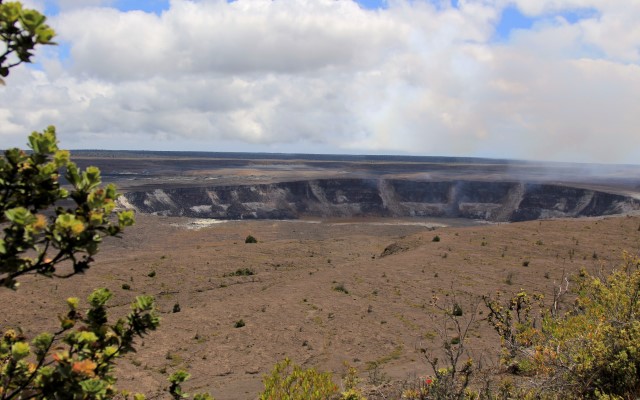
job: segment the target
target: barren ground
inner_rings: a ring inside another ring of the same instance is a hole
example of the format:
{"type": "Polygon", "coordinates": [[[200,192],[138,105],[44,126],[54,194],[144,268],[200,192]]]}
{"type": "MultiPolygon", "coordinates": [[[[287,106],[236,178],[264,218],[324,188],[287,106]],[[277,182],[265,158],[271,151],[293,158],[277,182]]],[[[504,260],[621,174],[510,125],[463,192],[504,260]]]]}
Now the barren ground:
{"type": "MultiPolygon", "coordinates": [[[[160,329],[139,342],[139,351],[119,362],[119,387],[154,394],[150,398],[166,398],[166,376],[176,368],[188,368],[193,377],[186,386],[189,391],[208,390],[218,399],[254,399],[260,391],[262,377],[278,361],[288,356],[303,366],[333,371],[339,377],[345,361],[358,368],[365,383],[370,382],[372,362],[390,379],[398,381],[430,373],[418,348],[439,348],[438,315],[429,304],[435,294],[442,303],[456,296],[466,313],[480,296],[501,291],[513,292],[523,288],[548,294],[565,273],[619,264],[624,250],[635,254],[640,248],[640,216],[629,216],[574,220],[552,220],[510,224],[465,226],[458,221],[387,220],[315,221],[232,221],[187,229],[195,221],[138,215],[136,225],[121,238],[107,241],[92,268],[83,276],[53,280],[41,277],[27,277],[18,291],[0,290],[5,313],[0,320],[0,329],[21,325],[29,337],[44,329],[56,329],[57,315],[65,311],[64,299],[69,296],[85,297],[96,287],[107,287],[115,293],[111,312],[113,316],[125,315],[130,301],[140,293],[155,295],[162,320],[160,329]],[[225,276],[243,267],[256,273],[251,276],[225,276]],[[256,245],[243,243],[248,233],[259,239],[256,245]],[[432,228],[426,222],[444,223],[452,226],[432,228]],[[387,246],[394,244],[389,255],[381,256],[387,246]],[[246,322],[242,328],[233,327],[238,320],[246,322]],[[180,304],[180,312],[172,313],[175,304],[180,304]],[[132,290],[123,290],[122,284],[129,284],[132,290]]],[[[482,305],[478,312],[479,324],[473,330],[471,345],[475,353],[495,354],[498,338],[483,319],[485,313],[482,305]]]]}

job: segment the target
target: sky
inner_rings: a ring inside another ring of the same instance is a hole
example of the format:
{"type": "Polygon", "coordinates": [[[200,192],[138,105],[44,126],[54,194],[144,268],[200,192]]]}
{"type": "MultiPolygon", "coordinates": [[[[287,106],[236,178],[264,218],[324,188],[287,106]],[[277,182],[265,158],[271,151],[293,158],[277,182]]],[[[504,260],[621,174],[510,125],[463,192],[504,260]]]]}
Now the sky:
{"type": "Polygon", "coordinates": [[[0,148],[25,145],[27,133],[55,124],[62,148],[270,152],[277,153],[387,154],[480,157],[600,163],[640,163],[640,0],[75,0],[23,0],[24,4],[44,12],[57,33],[57,45],[36,50],[35,64],[16,67],[0,89],[0,148]]]}

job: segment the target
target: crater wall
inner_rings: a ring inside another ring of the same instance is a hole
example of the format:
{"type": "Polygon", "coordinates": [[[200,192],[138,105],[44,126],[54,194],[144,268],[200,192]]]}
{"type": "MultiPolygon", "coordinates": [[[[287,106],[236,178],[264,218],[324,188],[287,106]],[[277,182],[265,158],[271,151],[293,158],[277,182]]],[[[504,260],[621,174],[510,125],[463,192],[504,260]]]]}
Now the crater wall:
{"type": "Polygon", "coordinates": [[[305,180],[271,183],[200,187],[160,188],[127,192],[119,201],[123,206],[133,208],[140,212],[160,215],[223,219],[295,219],[307,217],[326,218],[355,217],[440,217],[477,219],[491,221],[522,221],[558,217],[600,216],[624,213],[640,209],[640,201],[630,196],[569,186],[539,183],[473,181],[469,180],[421,181],[398,179],[365,179],[350,178],[305,180]]]}

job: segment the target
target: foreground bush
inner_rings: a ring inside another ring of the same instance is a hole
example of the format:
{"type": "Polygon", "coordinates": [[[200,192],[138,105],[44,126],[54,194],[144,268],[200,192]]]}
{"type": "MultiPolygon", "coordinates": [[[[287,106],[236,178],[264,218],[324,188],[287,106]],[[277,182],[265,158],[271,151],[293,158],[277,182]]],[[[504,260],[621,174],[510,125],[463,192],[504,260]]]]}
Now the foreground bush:
{"type": "MultiPolygon", "coordinates": [[[[16,279],[24,274],[35,273],[51,277],[69,277],[88,268],[103,238],[107,236],[118,236],[124,228],[133,224],[133,213],[129,211],[115,212],[117,193],[114,185],[101,186],[100,170],[94,166],[82,171],[71,161],[69,151],[59,150],[54,127],[50,127],[41,133],[34,132],[29,137],[30,153],[14,148],[5,151],[0,163],[0,286],[16,289],[19,283],[16,279]],[[73,270],[60,272],[58,266],[65,261],[73,270]],[[63,172],[70,190],[60,185],[63,172]]],[[[0,340],[0,399],[112,399],[117,393],[113,371],[115,359],[132,350],[134,338],[142,336],[158,326],[159,320],[155,314],[153,297],[144,296],[137,297],[128,316],[109,325],[105,305],[112,295],[107,289],[98,289],[89,296],[90,308],[84,316],[78,311],[78,300],[72,297],[67,300],[69,312],[60,318],[61,328],[56,333],[41,333],[30,344],[18,328],[6,330],[0,340]]],[[[30,63],[36,45],[51,45],[55,33],[45,22],[47,18],[35,10],[24,8],[20,2],[6,2],[0,1],[0,41],[5,47],[0,59],[0,77],[8,77],[11,68],[23,63],[30,63]]],[[[190,377],[182,370],[170,376],[169,394],[175,399],[187,397],[180,385],[190,377]]],[[[193,400],[213,400],[208,394],[196,394],[193,400]]],[[[134,400],[144,399],[144,395],[136,394],[134,400]]]]}
{"type": "Polygon", "coordinates": [[[486,302],[490,310],[489,319],[502,338],[504,351],[502,360],[514,374],[532,376],[531,384],[517,388],[518,393],[533,395],[538,398],[589,399],[634,399],[640,395],[640,258],[625,257],[624,263],[609,273],[598,272],[594,275],[583,270],[574,280],[577,298],[570,309],[563,313],[558,312],[557,297],[567,292],[558,291],[550,308],[539,310],[540,324],[536,327],[534,315],[531,311],[533,303],[526,293],[520,293],[506,303],[488,298],[486,302]]]}
{"type": "Polygon", "coordinates": [[[319,372],[314,368],[305,369],[293,363],[288,358],[276,364],[270,374],[263,377],[264,391],[259,395],[260,400],[358,400],[366,400],[361,391],[357,386],[360,381],[356,369],[345,364],[347,370],[342,382],[344,392],[339,392],[338,386],[334,383],[330,372],[319,372]]]}
{"type": "MultiPolygon", "coordinates": [[[[107,289],[97,289],[88,298],[90,309],[84,314],[79,311],[77,298],[66,299],[69,309],[66,315],[59,316],[61,327],[56,333],[41,333],[29,343],[21,334],[19,330],[9,329],[4,332],[0,344],[0,399],[9,399],[48,398],[53,399],[107,399],[116,395],[114,371],[114,364],[117,358],[133,350],[133,342],[136,337],[141,337],[158,326],[159,320],[154,311],[154,300],[148,296],[139,296],[131,306],[132,311],[125,318],[121,318],[111,325],[108,321],[106,305],[112,294],[107,289]]],[[[136,395],[136,399],[142,399],[142,395],[136,395]]]]}
{"type": "Polygon", "coordinates": [[[51,276],[68,276],[82,272],[89,267],[104,236],[118,236],[124,228],[133,224],[133,213],[129,211],[114,212],[118,195],[113,185],[101,186],[100,170],[94,166],[82,171],[70,160],[69,152],[58,148],[55,129],[50,127],[41,133],[34,132],[29,137],[30,153],[14,148],[6,151],[0,161],[0,225],[3,229],[0,239],[0,285],[16,288],[18,283],[16,278],[24,274],[35,273],[51,276]],[[57,265],[68,260],[72,266],[72,270],[62,273],[57,270],[57,265]],[[69,191],[61,185],[61,171],[67,171],[64,175],[71,187],[69,191]]]}
{"type": "Polygon", "coordinates": [[[321,373],[312,368],[306,370],[297,365],[293,364],[290,359],[286,359],[275,365],[270,375],[264,377],[263,382],[265,387],[264,391],[260,394],[260,400],[324,400],[338,397],[338,387],[332,382],[332,373],[321,373]]]}

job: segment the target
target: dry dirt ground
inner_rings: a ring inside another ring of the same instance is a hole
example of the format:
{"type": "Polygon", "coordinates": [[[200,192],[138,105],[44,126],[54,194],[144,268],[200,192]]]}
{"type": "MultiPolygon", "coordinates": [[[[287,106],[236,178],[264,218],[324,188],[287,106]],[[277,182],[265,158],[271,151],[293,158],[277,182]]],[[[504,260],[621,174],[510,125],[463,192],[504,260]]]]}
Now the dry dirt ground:
{"type": "MultiPolygon", "coordinates": [[[[0,328],[22,326],[28,336],[57,327],[57,315],[65,311],[64,299],[71,295],[84,298],[96,287],[106,287],[114,292],[111,315],[125,315],[130,301],[140,293],[155,295],[162,320],[160,329],[139,342],[138,352],[119,362],[119,388],[148,392],[151,398],[166,398],[166,376],[175,369],[188,368],[193,377],[186,386],[189,392],[208,390],[218,399],[254,399],[260,391],[262,376],[285,356],[304,366],[333,371],[339,377],[345,361],[358,368],[365,383],[382,375],[396,381],[430,373],[419,348],[438,348],[439,315],[430,304],[435,294],[443,305],[455,297],[469,317],[471,305],[484,295],[500,291],[515,292],[521,288],[550,294],[554,283],[583,267],[590,269],[618,265],[625,249],[634,254],[640,250],[640,216],[630,216],[574,220],[556,220],[494,225],[463,226],[452,221],[440,221],[454,226],[433,228],[410,221],[262,221],[240,221],[215,224],[192,229],[194,221],[138,215],[136,225],[124,233],[124,238],[106,241],[93,267],[86,274],[68,279],[24,278],[18,291],[0,290],[4,312],[0,320],[0,328]],[[255,274],[250,276],[227,276],[245,267],[255,274]],[[259,239],[257,244],[243,243],[249,233],[259,239]],[[370,371],[375,362],[377,377],[370,371]],[[242,319],[244,327],[233,327],[242,319]],[[181,311],[173,313],[176,303],[181,311]]],[[[472,330],[470,346],[475,353],[495,354],[498,338],[485,321],[486,310],[480,306],[476,316],[480,321],[472,330]]]]}

